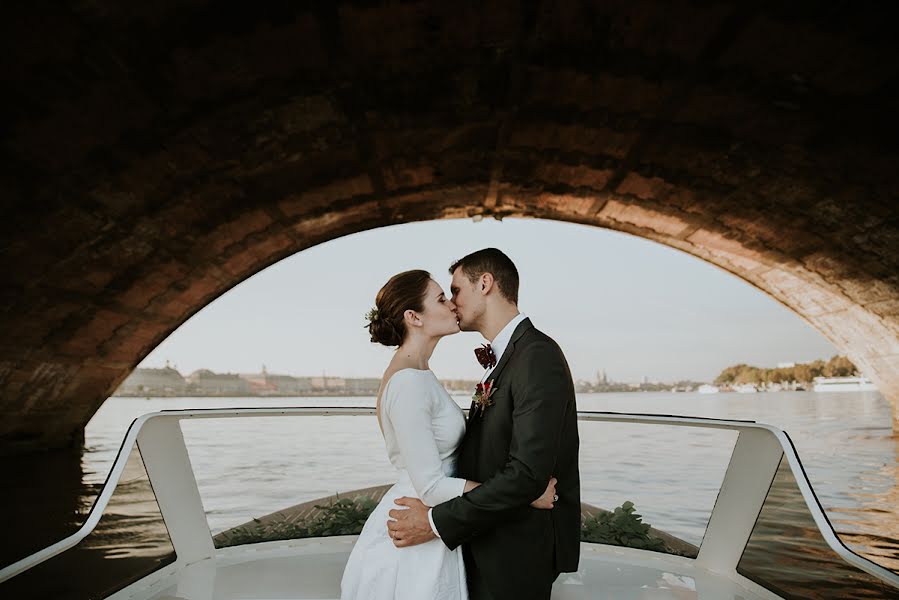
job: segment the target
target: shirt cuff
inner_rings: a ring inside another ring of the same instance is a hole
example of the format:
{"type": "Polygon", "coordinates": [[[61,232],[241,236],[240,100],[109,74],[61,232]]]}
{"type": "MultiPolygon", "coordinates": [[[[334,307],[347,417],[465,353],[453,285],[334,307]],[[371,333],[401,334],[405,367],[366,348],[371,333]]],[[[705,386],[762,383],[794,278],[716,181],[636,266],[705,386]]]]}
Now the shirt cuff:
{"type": "Polygon", "coordinates": [[[437,529],[433,520],[432,514],[433,508],[429,509],[427,514],[429,523],[432,531],[439,539],[441,537],[437,529]]]}

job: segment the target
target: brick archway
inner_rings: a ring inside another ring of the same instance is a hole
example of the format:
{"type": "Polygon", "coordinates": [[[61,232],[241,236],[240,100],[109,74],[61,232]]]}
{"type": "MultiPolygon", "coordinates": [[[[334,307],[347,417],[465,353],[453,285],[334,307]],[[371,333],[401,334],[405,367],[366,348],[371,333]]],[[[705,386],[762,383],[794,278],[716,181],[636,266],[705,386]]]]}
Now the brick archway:
{"type": "Polygon", "coordinates": [[[71,445],[97,407],[147,353],[188,317],[235,284],[277,260],[315,244],[361,230],[409,221],[480,215],[541,217],[622,230],[675,247],[730,270],[793,309],[844,351],[899,405],[899,226],[895,205],[899,182],[899,155],[896,148],[899,60],[894,35],[876,14],[753,8],[646,2],[615,4],[499,2],[481,10],[412,2],[373,8],[334,2],[325,8],[233,13],[186,3],[138,9],[109,1],[49,12],[25,6],[4,26],[14,49],[3,75],[10,135],[3,141],[5,215],[0,256],[3,272],[0,365],[0,453],[71,445]]]}

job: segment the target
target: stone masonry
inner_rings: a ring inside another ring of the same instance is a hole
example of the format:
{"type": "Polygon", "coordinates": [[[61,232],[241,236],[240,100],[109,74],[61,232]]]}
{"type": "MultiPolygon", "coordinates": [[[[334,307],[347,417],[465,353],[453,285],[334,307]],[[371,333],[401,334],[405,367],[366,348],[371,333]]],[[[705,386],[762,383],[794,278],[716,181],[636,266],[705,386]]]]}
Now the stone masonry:
{"type": "MultiPolygon", "coordinates": [[[[198,0],[159,2],[72,1],[17,3],[5,7],[3,25],[0,258],[0,454],[76,446],[91,415],[151,349],[193,314],[241,280],[287,256],[338,236],[386,225],[441,218],[540,217],[620,230],[683,250],[728,270],[784,303],[830,339],[899,407],[899,47],[893,25],[873,3],[583,2],[401,2],[245,3],[242,9],[198,0]]],[[[590,256],[561,257],[576,264],[590,256]]]]}

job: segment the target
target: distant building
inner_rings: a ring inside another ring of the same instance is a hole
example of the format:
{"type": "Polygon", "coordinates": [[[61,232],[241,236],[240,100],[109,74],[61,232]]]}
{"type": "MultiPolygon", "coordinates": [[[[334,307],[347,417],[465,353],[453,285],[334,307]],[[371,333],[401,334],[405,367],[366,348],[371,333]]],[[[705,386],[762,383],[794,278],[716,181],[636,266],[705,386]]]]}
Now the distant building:
{"type": "Polygon", "coordinates": [[[305,395],[311,393],[314,389],[310,377],[296,377],[288,375],[269,375],[267,381],[274,386],[278,393],[282,395],[305,395]]]}
{"type": "Polygon", "coordinates": [[[226,373],[222,374],[215,373],[207,369],[200,369],[190,374],[187,379],[190,388],[201,395],[244,395],[252,393],[252,387],[249,381],[245,380],[237,374],[226,373]]]}
{"type": "Polygon", "coordinates": [[[345,388],[347,395],[365,395],[376,396],[379,390],[381,380],[377,378],[354,378],[345,380],[345,388]]]}
{"type": "Polygon", "coordinates": [[[260,395],[279,395],[284,396],[309,394],[314,390],[310,378],[295,377],[290,375],[269,374],[264,364],[260,373],[248,374],[241,374],[240,377],[249,383],[252,393],[260,395]]]}
{"type": "MultiPolygon", "coordinates": [[[[199,369],[185,377],[167,363],[165,368],[140,368],[135,370],[112,395],[119,396],[161,397],[182,396],[192,397],[220,396],[377,396],[381,382],[380,378],[350,378],[326,376],[297,376],[269,373],[263,364],[261,373],[216,373],[208,369],[199,369]]],[[[473,388],[475,383],[465,381],[465,389],[473,388]]]]}
{"type": "Polygon", "coordinates": [[[129,396],[138,395],[167,396],[176,396],[187,392],[187,382],[176,369],[167,366],[162,368],[139,368],[134,370],[115,392],[116,395],[125,395],[129,396]]]}
{"type": "Polygon", "coordinates": [[[311,377],[310,380],[314,391],[338,391],[346,389],[346,379],[339,377],[329,377],[322,375],[323,376],[311,377]]]}
{"type": "Polygon", "coordinates": [[[788,368],[793,368],[797,365],[796,364],[795,362],[779,362],[781,363],[777,363],[777,368],[781,369],[788,368]]]}

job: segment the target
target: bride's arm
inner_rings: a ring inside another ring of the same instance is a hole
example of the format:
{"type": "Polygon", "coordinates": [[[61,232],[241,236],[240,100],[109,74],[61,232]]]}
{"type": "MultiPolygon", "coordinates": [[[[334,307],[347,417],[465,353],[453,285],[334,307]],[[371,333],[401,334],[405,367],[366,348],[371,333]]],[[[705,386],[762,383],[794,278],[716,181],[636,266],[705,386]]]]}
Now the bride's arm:
{"type": "MultiPolygon", "coordinates": [[[[392,424],[396,440],[414,488],[425,505],[434,506],[476,489],[482,483],[448,476],[444,474],[432,427],[434,399],[427,387],[421,385],[420,380],[407,374],[397,373],[383,399],[385,411],[392,424]]],[[[530,503],[534,508],[552,509],[552,497],[556,490],[552,480],[542,495],[530,503]]]]}
{"type": "Polygon", "coordinates": [[[394,378],[382,401],[385,412],[392,425],[396,442],[413,485],[420,499],[430,507],[462,495],[481,484],[445,475],[433,431],[433,413],[434,399],[425,385],[421,385],[421,379],[399,372],[394,378]]]}

